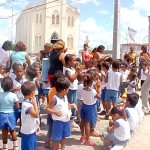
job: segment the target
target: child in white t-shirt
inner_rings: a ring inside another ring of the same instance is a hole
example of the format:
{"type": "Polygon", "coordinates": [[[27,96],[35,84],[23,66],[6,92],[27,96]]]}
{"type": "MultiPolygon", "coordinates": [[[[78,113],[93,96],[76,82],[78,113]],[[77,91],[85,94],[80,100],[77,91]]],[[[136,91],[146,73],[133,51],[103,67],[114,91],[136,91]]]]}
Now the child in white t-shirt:
{"type": "Polygon", "coordinates": [[[119,145],[123,145],[127,143],[127,142],[130,138],[130,128],[129,123],[126,119],[124,114],[120,109],[116,108],[112,108],[111,113],[110,111],[111,118],[112,116],[112,121],[110,122],[110,126],[107,131],[108,132],[104,132],[101,138],[105,141],[104,142],[105,147],[106,147],[118,144],[119,145]]]}
{"type": "Polygon", "coordinates": [[[135,94],[129,94],[131,95],[127,95],[127,97],[125,105],[125,110],[128,122],[129,122],[131,133],[132,134],[137,127],[139,120],[139,116],[138,112],[136,108],[137,102],[138,104],[138,100],[137,96],[133,95],[135,94]]]}
{"type": "Polygon", "coordinates": [[[137,86],[136,79],[136,73],[132,72],[128,75],[127,89],[127,95],[131,94],[136,92],[136,84],[137,86]]]}
{"type": "Polygon", "coordinates": [[[38,108],[36,103],[35,94],[35,88],[36,90],[34,83],[30,81],[25,81],[21,87],[21,90],[24,96],[24,101],[22,103],[21,118],[22,122],[21,127],[21,150],[32,150],[36,149],[36,132],[38,129],[39,125],[39,121],[38,119],[39,115],[38,108]]]}

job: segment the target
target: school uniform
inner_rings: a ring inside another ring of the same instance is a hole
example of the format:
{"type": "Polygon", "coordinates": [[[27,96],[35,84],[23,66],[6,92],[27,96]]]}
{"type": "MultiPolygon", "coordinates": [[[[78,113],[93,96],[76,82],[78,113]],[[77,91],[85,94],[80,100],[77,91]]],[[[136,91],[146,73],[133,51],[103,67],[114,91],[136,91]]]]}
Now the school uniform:
{"type": "Polygon", "coordinates": [[[22,103],[21,118],[22,122],[21,129],[21,150],[35,150],[36,146],[36,132],[38,128],[39,124],[39,122],[38,118],[36,118],[32,117],[29,113],[29,110],[33,108],[34,107],[32,103],[31,104],[29,100],[24,100],[22,103]]]}

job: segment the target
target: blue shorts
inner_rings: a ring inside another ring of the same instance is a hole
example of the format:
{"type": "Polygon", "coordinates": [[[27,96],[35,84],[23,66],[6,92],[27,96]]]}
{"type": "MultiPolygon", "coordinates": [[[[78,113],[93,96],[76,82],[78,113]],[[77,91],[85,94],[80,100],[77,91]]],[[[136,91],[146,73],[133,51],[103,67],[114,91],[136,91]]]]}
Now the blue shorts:
{"type": "Polygon", "coordinates": [[[43,95],[48,95],[50,90],[51,89],[43,89],[43,95]]]}
{"type": "Polygon", "coordinates": [[[113,145],[119,144],[117,145],[123,145],[127,143],[128,141],[129,140],[122,141],[118,140],[114,135],[115,134],[110,134],[107,132],[103,132],[103,134],[102,132],[103,136],[113,143],[113,145]]]}
{"type": "Polygon", "coordinates": [[[106,92],[106,87],[102,90],[101,97],[102,101],[104,101],[106,92]]]}
{"type": "Polygon", "coordinates": [[[106,89],[105,100],[103,101],[107,102],[111,102],[116,103],[118,102],[118,91],[114,90],[112,90],[106,89]]]}
{"type": "Polygon", "coordinates": [[[36,148],[36,132],[35,132],[31,134],[25,134],[21,133],[21,150],[35,150],[36,148]]]}
{"type": "Polygon", "coordinates": [[[11,131],[15,129],[16,125],[15,113],[14,112],[12,113],[4,113],[0,112],[0,129],[9,128],[11,131]]]}
{"type": "Polygon", "coordinates": [[[58,142],[62,140],[63,138],[68,137],[71,135],[70,122],[71,121],[65,122],[60,121],[54,120],[56,121],[53,120],[52,135],[52,140],[58,142]]]}
{"type": "Polygon", "coordinates": [[[81,114],[80,115],[81,119],[82,119],[88,122],[91,122],[96,120],[96,109],[95,105],[97,104],[90,105],[86,105],[83,103],[81,107],[81,114]]]}
{"type": "Polygon", "coordinates": [[[53,121],[52,117],[49,113],[47,116],[47,119],[48,131],[47,135],[51,140],[52,134],[53,121]]]}

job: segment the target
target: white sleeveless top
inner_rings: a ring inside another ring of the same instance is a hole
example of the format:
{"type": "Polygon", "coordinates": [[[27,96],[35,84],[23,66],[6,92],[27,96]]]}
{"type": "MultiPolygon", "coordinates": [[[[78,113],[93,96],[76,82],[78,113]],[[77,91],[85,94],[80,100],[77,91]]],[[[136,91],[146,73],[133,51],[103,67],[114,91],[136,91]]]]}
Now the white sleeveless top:
{"type": "Polygon", "coordinates": [[[108,81],[106,87],[106,89],[119,91],[120,82],[121,74],[120,72],[109,71],[108,74],[108,81]]]}
{"type": "Polygon", "coordinates": [[[56,100],[56,104],[52,109],[56,111],[60,111],[62,114],[60,117],[55,115],[56,114],[52,114],[52,119],[54,120],[58,120],[64,122],[68,122],[70,120],[71,114],[71,109],[69,109],[67,96],[64,96],[64,99],[59,98],[56,94],[53,98],[56,100]]]}

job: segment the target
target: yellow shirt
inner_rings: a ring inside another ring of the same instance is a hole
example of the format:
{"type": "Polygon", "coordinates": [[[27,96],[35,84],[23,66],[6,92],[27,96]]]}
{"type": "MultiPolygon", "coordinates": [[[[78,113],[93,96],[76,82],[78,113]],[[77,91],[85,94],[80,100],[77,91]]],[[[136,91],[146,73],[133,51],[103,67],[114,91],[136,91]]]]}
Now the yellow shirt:
{"type": "Polygon", "coordinates": [[[133,59],[133,63],[135,63],[136,56],[137,56],[135,52],[132,53],[132,55],[130,51],[128,54],[131,55],[132,59],[133,59]]]}

